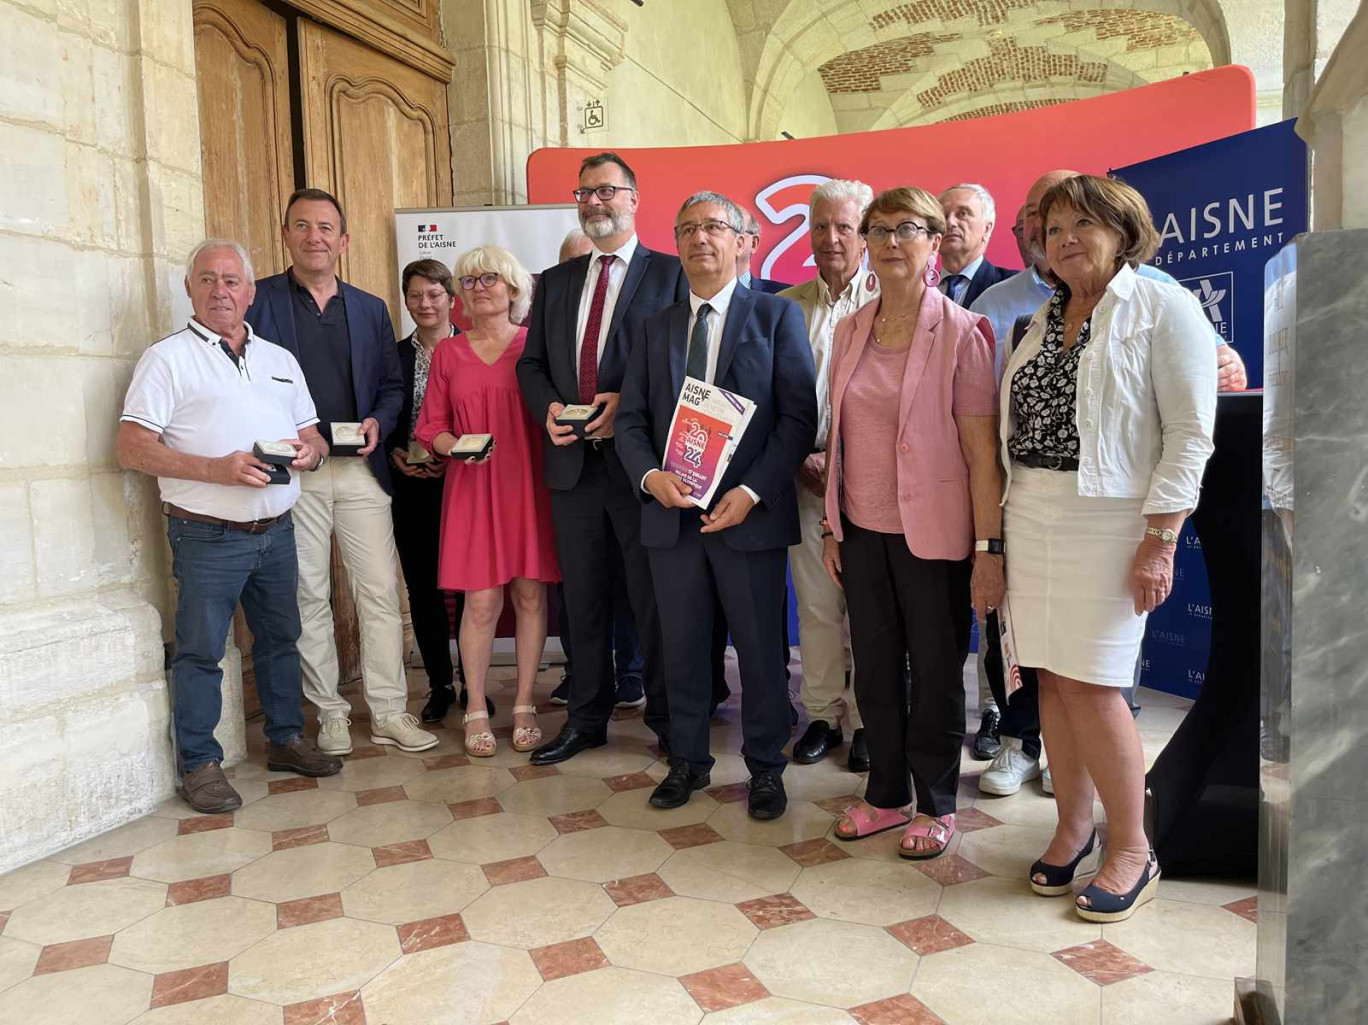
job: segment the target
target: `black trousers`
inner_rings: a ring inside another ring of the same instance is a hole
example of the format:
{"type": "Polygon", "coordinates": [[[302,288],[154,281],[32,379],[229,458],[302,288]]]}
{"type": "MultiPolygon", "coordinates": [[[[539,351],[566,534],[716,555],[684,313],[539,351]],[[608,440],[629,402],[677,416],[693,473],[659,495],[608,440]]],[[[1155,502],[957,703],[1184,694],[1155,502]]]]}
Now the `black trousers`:
{"type": "Polygon", "coordinates": [[[1000,734],[1021,740],[1023,753],[1032,758],[1039,759],[1042,747],[1039,707],[1039,688],[1037,671],[1033,668],[1021,667],[1022,686],[1008,699],[1005,692],[1005,679],[1000,644],[1000,626],[998,614],[994,612],[988,615],[981,642],[987,645],[984,654],[984,670],[1001,716],[1000,734]]]}
{"type": "MultiPolygon", "coordinates": [[[[719,606],[715,605],[716,616],[714,626],[711,651],[711,669],[713,685],[713,704],[720,705],[730,697],[730,688],[725,677],[725,651],[729,634],[725,615],[719,606]]],[[[787,580],[780,596],[782,633],[780,641],[780,650],[785,670],[785,681],[791,679],[788,667],[791,660],[791,648],[788,627],[788,601],[787,580]]]]}
{"type": "Polygon", "coordinates": [[[938,817],[955,811],[965,720],[965,696],[962,668],[969,649],[971,561],[923,560],[912,554],[903,535],[869,531],[843,520],[844,539],[840,546],[854,663],[860,668],[855,677],[856,698],[862,714],[871,765],[865,800],[877,808],[898,808],[909,803],[914,791],[919,812],[938,817]],[[911,671],[910,701],[904,686],[903,665],[910,657],[911,671]]]}
{"type": "Polygon", "coordinates": [[[718,605],[725,615],[738,656],[742,693],[742,755],[751,772],[782,772],[787,762],[783,749],[790,735],[789,706],[783,663],[779,656],[782,626],[779,596],[783,593],[787,551],[783,548],[741,553],[728,546],[720,533],[702,534],[700,513],[688,509],[681,514],[680,536],[673,547],[648,549],[661,616],[670,710],[669,741],[672,755],[703,771],[711,767],[709,723],[713,694],[711,647],[718,605]]]}
{"type": "MultiPolygon", "coordinates": [[[[437,587],[439,542],[444,478],[411,478],[395,471],[393,478],[392,515],[395,539],[408,593],[412,627],[430,684],[433,689],[453,687],[453,666],[450,650],[451,633],[445,592],[437,587]]],[[[463,610],[464,595],[456,591],[456,619],[459,624],[463,610]]]]}
{"type": "Polygon", "coordinates": [[[665,735],[669,721],[669,706],[664,682],[659,618],[649,559],[640,542],[641,504],[610,442],[584,443],[584,461],[579,480],[571,490],[551,490],[552,522],[563,579],[562,587],[574,660],[568,702],[568,724],[592,732],[603,732],[616,704],[616,686],[612,642],[614,576],[610,556],[613,546],[620,551],[625,586],[634,617],[643,662],[642,678],[646,699],[643,721],[658,735],[665,735]]]}

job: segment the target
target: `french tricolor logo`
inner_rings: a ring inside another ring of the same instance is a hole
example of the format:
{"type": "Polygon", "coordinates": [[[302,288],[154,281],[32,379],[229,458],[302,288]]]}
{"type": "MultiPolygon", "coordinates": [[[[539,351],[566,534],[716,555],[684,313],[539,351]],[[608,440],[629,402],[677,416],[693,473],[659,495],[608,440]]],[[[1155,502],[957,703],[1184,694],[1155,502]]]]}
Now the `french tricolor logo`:
{"type": "Polygon", "coordinates": [[[437,232],[437,225],[427,225],[421,224],[417,226],[419,234],[430,232],[437,232]]]}

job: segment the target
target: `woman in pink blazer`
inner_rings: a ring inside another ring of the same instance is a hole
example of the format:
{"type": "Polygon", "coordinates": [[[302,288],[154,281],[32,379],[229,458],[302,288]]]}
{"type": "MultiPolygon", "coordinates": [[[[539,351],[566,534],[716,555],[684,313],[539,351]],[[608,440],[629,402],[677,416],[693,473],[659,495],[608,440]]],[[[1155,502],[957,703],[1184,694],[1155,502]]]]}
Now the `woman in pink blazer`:
{"type": "Polygon", "coordinates": [[[828,439],[824,562],[833,578],[845,590],[851,633],[857,701],[864,719],[871,766],[865,798],[850,807],[837,826],[837,838],[851,840],[906,826],[899,853],[913,860],[941,855],[952,837],[966,711],[962,669],[969,647],[971,594],[981,620],[1004,593],[1000,500],[1002,489],[996,454],[997,393],[992,332],[986,319],[963,310],[936,289],[933,265],[945,225],[938,199],[920,188],[898,188],[876,197],[860,224],[882,295],[837,325],[831,357],[831,425],[828,439]],[[909,701],[903,666],[910,657],[912,686],[909,701]]]}

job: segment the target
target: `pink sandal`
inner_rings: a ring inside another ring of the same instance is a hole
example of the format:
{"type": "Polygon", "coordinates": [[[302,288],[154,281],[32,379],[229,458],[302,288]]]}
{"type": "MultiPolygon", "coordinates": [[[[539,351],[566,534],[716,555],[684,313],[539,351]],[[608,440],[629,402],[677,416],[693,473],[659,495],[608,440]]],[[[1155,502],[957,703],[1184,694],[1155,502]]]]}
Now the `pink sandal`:
{"type": "Polygon", "coordinates": [[[903,858],[911,860],[927,860],[938,857],[943,854],[955,831],[955,817],[953,813],[940,817],[934,817],[922,814],[916,815],[904,834],[899,846],[899,855],[903,858]],[[907,846],[909,839],[928,839],[939,846],[931,848],[919,848],[907,846]]]}
{"type": "Polygon", "coordinates": [[[854,841],[906,825],[909,821],[909,816],[901,809],[878,809],[862,801],[850,806],[836,825],[834,834],[837,839],[845,841],[854,841]]]}

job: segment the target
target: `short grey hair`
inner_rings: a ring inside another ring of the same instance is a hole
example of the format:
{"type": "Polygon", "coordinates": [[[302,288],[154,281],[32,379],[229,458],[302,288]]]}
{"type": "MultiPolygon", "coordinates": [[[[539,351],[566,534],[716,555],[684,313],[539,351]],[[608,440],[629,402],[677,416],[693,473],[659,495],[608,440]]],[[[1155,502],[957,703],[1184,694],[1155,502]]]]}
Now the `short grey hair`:
{"type": "Polygon", "coordinates": [[[214,249],[223,248],[234,250],[240,260],[247,280],[256,280],[250,256],[245,247],[235,241],[216,238],[207,238],[199,243],[191,250],[186,262],[186,281],[190,280],[193,274],[196,261],[204,252],[214,249]]]}
{"type": "Polygon", "coordinates": [[[761,235],[761,228],[757,220],[750,211],[745,211],[746,217],[746,233],[758,237],[761,235]]]}
{"type": "Polygon", "coordinates": [[[739,235],[747,233],[746,226],[746,215],[739,205],[727,197],[719,193],[711,191],[699,191],[687,198],[680,207],[676,215],[676,222],[683,212],[693,206],[708,203],[721,206],[727,214],[727,221],[732,230],[739,235]]]}
{"type": "Polygon", "coordinates": [[[938,198],[943,206],[946,196],[951,192],[957,190],[968,190],[975,194],[981,203],[985,219],[996,223],[996,213],[995,202],[992,196],[985,187],[976,183],[960,183],[949,187],[942,191],[938,198]]]}
{"type": "Polygon", "coordinates": [[[870,186],[857,180],[830,179],[815,188],[810,196],[809,207],[810,218],[817,204],[824,201],[843,202],[854,200],[858,204],[857,223],[863,216],[866,209],[874,199],[874,192],[870,186]]]}

